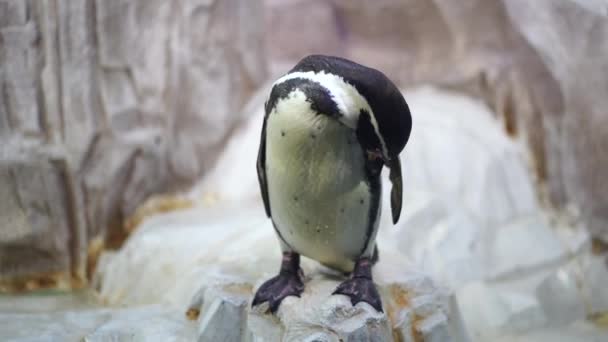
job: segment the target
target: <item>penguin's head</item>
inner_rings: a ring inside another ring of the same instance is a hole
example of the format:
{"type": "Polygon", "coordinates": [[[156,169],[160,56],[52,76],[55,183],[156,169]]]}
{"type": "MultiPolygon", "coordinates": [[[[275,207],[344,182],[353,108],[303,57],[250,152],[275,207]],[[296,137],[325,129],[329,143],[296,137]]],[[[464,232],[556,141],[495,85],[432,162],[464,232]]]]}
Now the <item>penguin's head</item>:
{"type": "Polygon", "coordinates": [[[368,158],[381,160],[390,167],[391,163],[399,154],[408,141],[412,125],[409,107],[396,86],[382,72],[342,58],[318,55],[311,55],[301,60],[292,70],[275,82],[266,108],[269,113],[279,100],[286,97],[295,90],[301,91],[315,114],[328,116],[340,122],[354,131],[360,144],[366,152],[368,158]]]}

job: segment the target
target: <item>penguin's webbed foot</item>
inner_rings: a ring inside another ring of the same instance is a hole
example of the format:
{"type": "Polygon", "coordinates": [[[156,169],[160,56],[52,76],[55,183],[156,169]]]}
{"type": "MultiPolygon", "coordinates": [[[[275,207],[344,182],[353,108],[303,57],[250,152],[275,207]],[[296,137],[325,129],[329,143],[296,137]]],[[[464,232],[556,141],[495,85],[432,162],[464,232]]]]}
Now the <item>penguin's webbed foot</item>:
{"type": "Polygon", "coordinates": [[[255,306],[264,302],[268,302],[270,312],[275,313],[283,299],[289,296],[301,297],[300,296],[304,289],[304,285],[302,280],[298,274],[280,274],[266,281],[257,291],[253,300],[252,306],[255,306]]]}
{"type": "Polygon", "coordinates": [[[261,285],[257,291],[252,302],[252,307],[268,301],[270,313],[275,313],[278,309],[283,299],[289,296],[295,296],[299,298],[304,289],[303,275],[299,265],[299,255],[295,253],[287,253],[283,254],[283,261],[280,273],[276,276],[268,280],[261,285]]]}
{"type": "Polygon", "coordinates": [[[371,274],[371,263],[369,259],[365,258],[359,260],[356,264],[353,272],[351,278],[346,280],[339,285],[333,293],[334,294],[341,294],[349,297],[353,306],[360,302],[366,302],[379,312],[383,312],[381,300],[380,296],[372,279],[371,274]]]}

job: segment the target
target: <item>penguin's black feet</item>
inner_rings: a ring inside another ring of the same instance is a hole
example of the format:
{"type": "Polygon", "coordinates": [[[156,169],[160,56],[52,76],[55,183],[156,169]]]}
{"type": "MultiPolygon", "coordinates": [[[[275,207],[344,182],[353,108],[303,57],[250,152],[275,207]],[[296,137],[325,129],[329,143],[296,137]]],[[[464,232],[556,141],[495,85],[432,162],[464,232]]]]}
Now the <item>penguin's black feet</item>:
{"type": "Polygon", "coordinates": [[[270,313],[276,313],[282,300],[288,296],[295,296],[299,298],[304,289],[303,275],[299,266],[299,254],[291,252],[285,252],[283,255],[282,266],[279,274],[263,283],[257,291],[252,302],[252,307],[268,301],[270,313]]]}
{"type": "Polygon", "coordinates": [[[369,304],[379,312],[383,312],[381,300],[375,285],[372,280],[371,271],[372,262],[367,258],[362,258],[355,264],[355,268],[351,276],[351,278],[341,283],[332,294],[341,294],[350,297],[353,306],[360,302],[365,302],[369,304]]]}

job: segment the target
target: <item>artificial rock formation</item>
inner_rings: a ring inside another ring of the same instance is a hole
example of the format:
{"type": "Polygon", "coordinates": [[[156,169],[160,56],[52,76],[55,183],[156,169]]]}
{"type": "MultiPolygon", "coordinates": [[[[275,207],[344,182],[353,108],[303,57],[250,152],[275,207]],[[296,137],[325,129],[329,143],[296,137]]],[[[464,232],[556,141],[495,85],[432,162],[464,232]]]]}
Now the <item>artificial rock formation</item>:
{"type": "MultiPolygon", "coordinates": [[[[94,279],[99,299],[114,309],[93,307],[101,304],[71,297],[61,303],[41,295],[0,300],[0,321],[10,323],[9,329],[0,329],[0,339],[27,341],[33,336],[48,336],[63,340],[102,339],[139,340],[275,340],[286,339],[328,341],[375,337],[418,341],[424,339],[432,341],[467,340],[463,322],[472,341],[605,341],[607,332],[593,325],[604,324],[607,305],[605,286],[608,275],[603,258],[590,258],[589,235],[573,222],[554,221],[539,208],[520,145],[506,136],[486,105],[460,94],[425,87],[405,90],[417,128],[403,158],[405,186],[404,209],[399,225],[393,226],[388,215],[384,215],[379,234],[380,262],[374,270],[387,315],[378,315],[364,303],[352,307],[346,297],[329,295],[341,278],[304,258],[303,265],[307,286],[302,298],[286,298],[276,318],[248,308],[254,289],[276,272],[281,254],[271,225],[264,214],[254,171],[242,172],[254,164],[265,90],[255,95],[243,114],[249,118],[237,131],[208,177],[178,203],[196,202],[196,207],[159,215],[145,206],[132,223],[140,226],[120,250],[103,254],[94,279]],[[455,116],[443,115],[451,110],[455,116]]],[[[167,210],[174,206],[156,200],[154,205],[167,210]]]]}
{"type": "Polygon", "coordinates": [[[264,304],[249,310],[249,300],[253,297],[253,284],[239,283],[238,275],[232,275],[230,281],[222,284],[222,280],[216,280],[215,284],[201,289],[189,306],[189,312],[198,313],[197,322],[201,341],[300,341],[442,341],[468,341],[454,297],[436,286],[431,279],[419,273],[404,270],[398,263],[391,268],[386,265],[399,260],[392,260],[378,265],[378,270],[374,272],[382,298],[385,312],[378,312],[370,306],[364,303],[353,306],[348,298],[342,295],[331,296],[331,292],[339,285],[339,279],[334,275],[329,276],[317,270],[307,276],[306,289],[301,298],[289,297],[284,300],[275,316],[265,312],[268,306],[264,304]]]}
{"type": "Polygon", "coordinates": [[[331,53],[345,56],[380,69],[403,86],[428,83],[464,91],[484,100],[494,111],[509,134],[527,142],[540,197],[561,209],[568,208],[581,213],[586,225],[595,236],[608,241],[608,185],[603,176],[608,173],[608,117],[605,113],[608,89],[608,12],[604,1],[544,0],[531,2],[524,0],[469,0],[456,2],[448,0],[382,0],[370,2],[363,0],[289,0],[285,1],[265,0],[269,8],[266,22],[269,39],[269,49],[276,72],[282,72],[302,56],[311,53],[331,53]]]}
{"type": "Polygon", "coordinates": [[[306,288],[301,298],[289,297],[283,301],[276,316],[266,313],[267,303],[251,310],[250,306],[255,289],[276,271],[280,256],[280,251],[270,222],[266,219],[261,205],[200,206],[193,209],[149,217],[134,233],[120,251],[104,255],[101,260],[95,282],[101,299],[107,304],[132,306],[162,304],[169,308],[182,310],[182,315],[196,322],[198,341],[417,341],[467,341],[467,336],[454,297],[448,290],[437,285],[425,274],[415,271],[403,255],[387,246],[382,251],[381,260],[374,269],[374,276],[383,300],[384,312],[380,313],[364,302],[353,306],[346,296],[330,295],[343,277],[307,259],[303,260],[306,288]]]}
{"type": "Polygon", "coordinates": [[[76,310],[41,312],[35,314],[14,312],[0,312],[0,320],[11,323],[0,328],[0,340],[21,342],[37,340],[76,342],[82,341],[93,342],[116,341],[126,342],[143,341],[149,342],[158,341],[190,342],[196,340],[195,325],[188,321],[180,312],[157,305],[150,305],[136,308],[110,309],[91,308],[76,310]]]}
{"type": "Polygon", "coordinates": [[[208,169],[237,120],[240,106],[265,77],[263,54],[260,1],[243,0],[213,1],[135,1],[1,0],[0,5],[0,228],[0,290],[31,289],[43,286],[67,288],[84,284],[88,257],[92,262],[103,245],[118,245],[124,238],[123,219],[151,194],[173,190],[191,183],[208,169]]]}

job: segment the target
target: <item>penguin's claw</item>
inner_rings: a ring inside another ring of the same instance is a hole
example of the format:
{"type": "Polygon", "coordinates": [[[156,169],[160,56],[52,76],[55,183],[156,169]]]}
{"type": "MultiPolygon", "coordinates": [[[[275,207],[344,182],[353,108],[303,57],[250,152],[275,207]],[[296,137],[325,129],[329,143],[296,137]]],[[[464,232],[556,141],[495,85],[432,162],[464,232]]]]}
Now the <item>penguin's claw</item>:
{"type": "Polygon", "coordinates": [[[366,302],[379,312],[383,312],[380,296],[372,279],[360,277],[353,277],[341,283],[332,294],[334,295],[339,294],[344,295],[349,297],[353,306],[360,302],[366,302]]]}
{"type": "Polygon", "coordinates": [[[278,309],[283,299],[289,296],[293,296],[300,297],[300,296],[304,289],[304,284],[300,274],[286,273],[282,273],[264,282],[257,291],[252,302],[252,307],[268,301],[270,313],[275,313],[278,309]]]}

